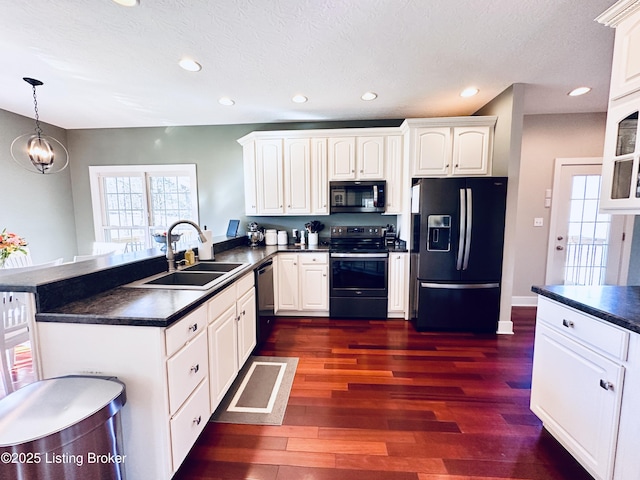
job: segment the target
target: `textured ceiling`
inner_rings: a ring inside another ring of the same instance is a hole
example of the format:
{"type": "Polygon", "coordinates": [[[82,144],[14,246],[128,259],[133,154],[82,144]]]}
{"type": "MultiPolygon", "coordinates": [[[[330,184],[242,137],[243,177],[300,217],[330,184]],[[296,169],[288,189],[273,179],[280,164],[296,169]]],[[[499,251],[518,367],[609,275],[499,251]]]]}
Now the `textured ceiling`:
{"type": "Polygon", "coordinates": [[[525,83],[525,109],[526,113],[606,112],[614,31],[593,20],[615,0],[291,0],[141,0],[138,8],[121,7],[110,0],[0,0],[0,109],[33,117],[32,88],[21,79],[26,75],[45,82],[37,91],[41,120],[68,129],[86,128],[222,124],[314,120],[377,119],[466,115],[472,113],[514,83],[525,83]],[[182,56],[195,57],[204,67],[199,73],[185,72],[176,63],[182,56]],[[571,99],[565,93],[581,84],[593,87],[592,93],[571,99]],[[470,84],[480,88],[479,95],[463,100],[458,93],[470,84]],[[379,94],[377,101],[360,101],[360,95],[369,89],[379,94]],[[291,97],[299,92],[310,98],[306,104],[291,103],[291,97]],[[224,95],[236,100],[233,107],[223,107],[216,101],[224,95]]]}

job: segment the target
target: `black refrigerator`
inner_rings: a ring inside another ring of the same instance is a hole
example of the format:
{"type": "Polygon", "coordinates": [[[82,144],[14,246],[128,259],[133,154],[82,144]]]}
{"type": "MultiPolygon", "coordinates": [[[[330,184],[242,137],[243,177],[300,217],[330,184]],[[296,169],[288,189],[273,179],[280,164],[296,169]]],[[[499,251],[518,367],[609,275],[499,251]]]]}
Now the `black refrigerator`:
{"type": "Polygon", "coordinates": [[[506,177],[475,177],[471,178],[436,178],[419,180],[419,214],[414,216],[414,251],[417,255],[417,308],[416,329],[420,331],[438,330],[443,331],[496,332],[500,308],[500,288],[503,253],[507,182],[506,177]]]}

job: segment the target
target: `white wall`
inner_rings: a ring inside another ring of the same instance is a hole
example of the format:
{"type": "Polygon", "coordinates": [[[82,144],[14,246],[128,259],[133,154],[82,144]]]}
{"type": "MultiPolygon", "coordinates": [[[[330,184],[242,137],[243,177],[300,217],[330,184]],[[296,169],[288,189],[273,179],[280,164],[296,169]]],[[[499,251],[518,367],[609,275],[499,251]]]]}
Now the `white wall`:
{"type": "MultiPolygon", "coordinates": [[[[13,139],[26,133],[34,132],[35,124],[33,119],[5,111],[0,109],[0,231],[4,228],[27,239],[34,263],[43,263],[62,256],[67,260],[71,260],[76,252],[75,226],[71,193],[70,167],[57,174],[43,174],[27,171],[15,163],[11,156],[10,147],[13,139]]],[[[43,132],[66,145],[67,141],[65,130],[42,123],[43,132]]],[[[70,166],[75,161],[70,155],[70,166]]]]}
{"type": "Polygon", "coordinates": [[[524,117],[516,231],[516,249],[515,270],[513,290],[514,304],[534,304],[535,296],[531,290],[531,285],[543,285],[545,280],[546,259],[548,242],[550,209],[544,206],[545,190],[552,188],[554,162],[555,158],[586,157],[598,157],[603,155],[606,113],[586,113],[584,114],[550,115],[528,115],[524,117]],[[536,216],[543,218],[544,227],[533,227],[533,220],[536,216]]]}

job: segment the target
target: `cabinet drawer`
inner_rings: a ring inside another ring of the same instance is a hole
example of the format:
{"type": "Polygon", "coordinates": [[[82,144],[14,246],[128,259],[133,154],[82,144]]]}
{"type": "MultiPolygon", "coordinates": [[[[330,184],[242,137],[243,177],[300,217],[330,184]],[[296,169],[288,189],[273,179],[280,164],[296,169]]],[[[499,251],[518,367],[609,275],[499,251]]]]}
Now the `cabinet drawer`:
{"type": "Polygon", "coordinates": [[[170,423],[171,440],[173,467],[174,472],[177,470],[191,448],[206,425],[209,415],[208,383],[206,380],[201,383],[193,394],[180,410],[171,418],[170,423]]]}
{"type": "Polygon", "coordinates": [[[186,343],[196,336],[197,334],[206,329],[207,321],[207,311],[206,306],[202,306],[172,326],[165,330],[165,335],[167,356],[171,356],[177,351],[186,343]]]}
{"type": "Polygon", "coordinates": [[[325,253],[301,253],[299,256],[299,260],[300,264],[328,264],[328,255],[325,253]]]}
{"type": "Polygon", "coordinates": [[[208,318],[210,322],[212,322],[231,307],[235,305],[237,299],[236,292],[236,287],[234,283],[219,293],[215,295],[215,297],[208,302],[208,318]]]}
{"type": "Polygon", "coordinates": [[[237,297],[238,298],[254,286],[254,274],[252,270],[251,272],[245,275],[241,278],[235,282],[237,297]]]}
{"type": "Polygon", "coordinates": [[[167,361],[167,367],[169,394],[169,405],[171,414],[178,410],[183,402],[191,393],[201,380],[208,377],[208,361],[207,338],[206,334],[202,333],[175,355],[167,361]]]}
{"type": "Polygon", "coordinates": [[[539,296],[537,311],[538,321],[542,321],[562,332],[566,335],[577,340],[587,343],[596,349],[615,358],[626,361],[629,339],[629,332],[568,307],[564,306],[539,296]]]}

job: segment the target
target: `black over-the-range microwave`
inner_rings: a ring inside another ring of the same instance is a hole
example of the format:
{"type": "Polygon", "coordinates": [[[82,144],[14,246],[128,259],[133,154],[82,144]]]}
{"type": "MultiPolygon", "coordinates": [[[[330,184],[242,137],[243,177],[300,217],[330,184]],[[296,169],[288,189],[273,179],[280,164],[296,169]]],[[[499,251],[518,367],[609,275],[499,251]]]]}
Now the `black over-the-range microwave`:
{"type": "Polygon", "coordinates": [[[385,212],[385,201],[386,181],[335,181],[330,183],[330,189],[331,213],[352,213],[385,212]]]}

